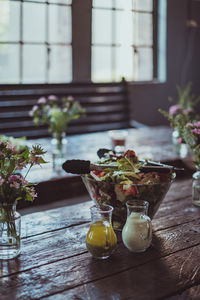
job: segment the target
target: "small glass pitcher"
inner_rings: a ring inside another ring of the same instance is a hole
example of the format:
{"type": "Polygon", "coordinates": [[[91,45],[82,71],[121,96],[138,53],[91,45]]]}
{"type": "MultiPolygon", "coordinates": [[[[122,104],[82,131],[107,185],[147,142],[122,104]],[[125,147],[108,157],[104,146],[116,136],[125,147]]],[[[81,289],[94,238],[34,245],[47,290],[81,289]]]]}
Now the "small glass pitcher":
{"type": "Polygon", "coordinates": [[[95,205],[90,208],[91,216],[92,221],[88,232],[86,238],[86,245],[88,250],[92,255],[94,257],[100,259],[106,259],[112,254],[116,247],[117,243],[117,238],[112,226],[111,220],[112,216],[113,207],[108,205],[103,205],[99,206],[95,205]]]}
{"type": "Polygon", "coordinates": [[[122,239],[124,244],[130,251],[135,252],[143,252],[151,245],[152,237],[152,227],[151,220],[147,215],[149,204],[147,201],[139,200],[131,200],[126,203],[127,209],[127,219],[122,231],[122,239]]]}

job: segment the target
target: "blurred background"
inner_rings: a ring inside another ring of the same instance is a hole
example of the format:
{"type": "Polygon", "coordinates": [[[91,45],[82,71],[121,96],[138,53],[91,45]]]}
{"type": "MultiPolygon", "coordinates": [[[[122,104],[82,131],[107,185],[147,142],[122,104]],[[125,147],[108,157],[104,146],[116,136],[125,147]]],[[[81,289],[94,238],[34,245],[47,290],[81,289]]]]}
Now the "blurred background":
{"type": "Polygon", "coordinates": [[[197,95],[200,91],[199,79],[200,75],[200,36],[199,31],[200,9],[200,1],[195,0],[82,0],[0,0],[0,86],[1,96],[5,96],[7,90],[14,90],[8,96],[15,95],[19,85],[21,90],[28,85],[34,85],[34,91],[38,89],[43,85],[68,84],[72,82],[119,82],[123,77],[128,83],[131,119],[149,125],[167,124],[167,120],[157,112],[158,108],[166,109],[169,107],[168,96],[176,97],[176,84],[183,86],[190,80],[193,84],[193,90],[197,95]]]}

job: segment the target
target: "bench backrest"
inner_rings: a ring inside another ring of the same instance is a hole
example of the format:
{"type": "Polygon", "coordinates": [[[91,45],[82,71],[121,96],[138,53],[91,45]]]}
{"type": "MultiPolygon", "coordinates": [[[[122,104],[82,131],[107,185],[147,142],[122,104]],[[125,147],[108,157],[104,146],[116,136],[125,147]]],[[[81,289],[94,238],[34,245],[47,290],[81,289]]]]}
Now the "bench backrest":
{"type": "Polygon", "coordinates": [[[29,112],[34,104],[35,105],[38,99],[43,96],[55,95],[59,97],[68,96],[72,96],[81,103],[82,106],[86,108],[86,116],[79,119],[71,121],[67,129],[67,135],[114,129],[120,129],[129,127],[129,110],[127,89],[126,82],[123,81],[118,83],[105,83],[101,84],[87,83],[79,83],[52,85],[32,85],[0,86],[0,134],[3,134],[16,137],[26,136],[28,138],[32,138],[45,137],[49,136],[47,126],[41,124],[38,128],[35,126],[29,114],[29,112]]]}

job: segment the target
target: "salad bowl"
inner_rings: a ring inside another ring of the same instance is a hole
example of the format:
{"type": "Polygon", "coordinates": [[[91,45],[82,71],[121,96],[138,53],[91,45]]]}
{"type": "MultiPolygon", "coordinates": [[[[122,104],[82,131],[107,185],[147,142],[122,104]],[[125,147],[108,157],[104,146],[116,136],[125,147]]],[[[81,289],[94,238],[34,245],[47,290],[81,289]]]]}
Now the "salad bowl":
{"type": "Polygon", "coordinates": [[[145,200],[149,202],[148,216],[152,219],[158,210],[161,203],[169,189],[176,175],[173,172],[170,179],[166,181],[158,183],[142,184],[128,184],[112,183],[112,182],[96,180],[87,174],[82,175],[82,179],[88,191],[90,196],[94,203],[98,205],[107,204],[113,206],[113,225],[114,229],[122,230],[123,227],[126,221],[127,214],[126,203],[129,200],[136,199],[141,200],[145,200]]]}
{"type": "MultiPolygon", "coordinates": [[[[149,202],[149,207],[148,214],[151,219],[153,218],[176,176],[176,172],[170,172],[166,174],[155,172],[143,173],[139,172],[135,174],[131,171],[118,171],[114,172],[110,171],[108,166],[108,171],[106,170],[102,172],[98,171],[94,171],[87,174],[82,174],[81,176],[91,198],[96,205],[107,204],[114,207],[112,220],[114,229],[117,230],[122,230],[125,223],[127,215],[126,202],[134,199],[141,200],[145,200],[149,202]]],[[[130,157],[128,157],[129,161],[130,163],[130,157]]]]}

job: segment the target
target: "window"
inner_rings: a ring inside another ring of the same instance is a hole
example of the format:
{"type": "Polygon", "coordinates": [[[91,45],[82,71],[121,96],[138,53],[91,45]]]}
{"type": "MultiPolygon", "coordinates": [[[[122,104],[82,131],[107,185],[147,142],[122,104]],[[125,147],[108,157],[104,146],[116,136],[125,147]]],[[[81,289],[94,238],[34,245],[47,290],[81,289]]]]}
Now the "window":
{"type": "Polygon", "coordinates": [[[71,0],[0,0],[0,84],[31,83],[63,83],[72,81],[72,50],[71,15],[71,0]]]}
{"type": "Polygon", "coordinates": [[[150,80],[154,79],[153,68],[154,57],[153,30],[154,25],[153,20],[154,13],[153,8],[153,0],[93,0],[92,17],[92,79],[94,82],[103,81],[119,81],[123,76],[128,80],[134,80],[139,81],[150,80]]]}

